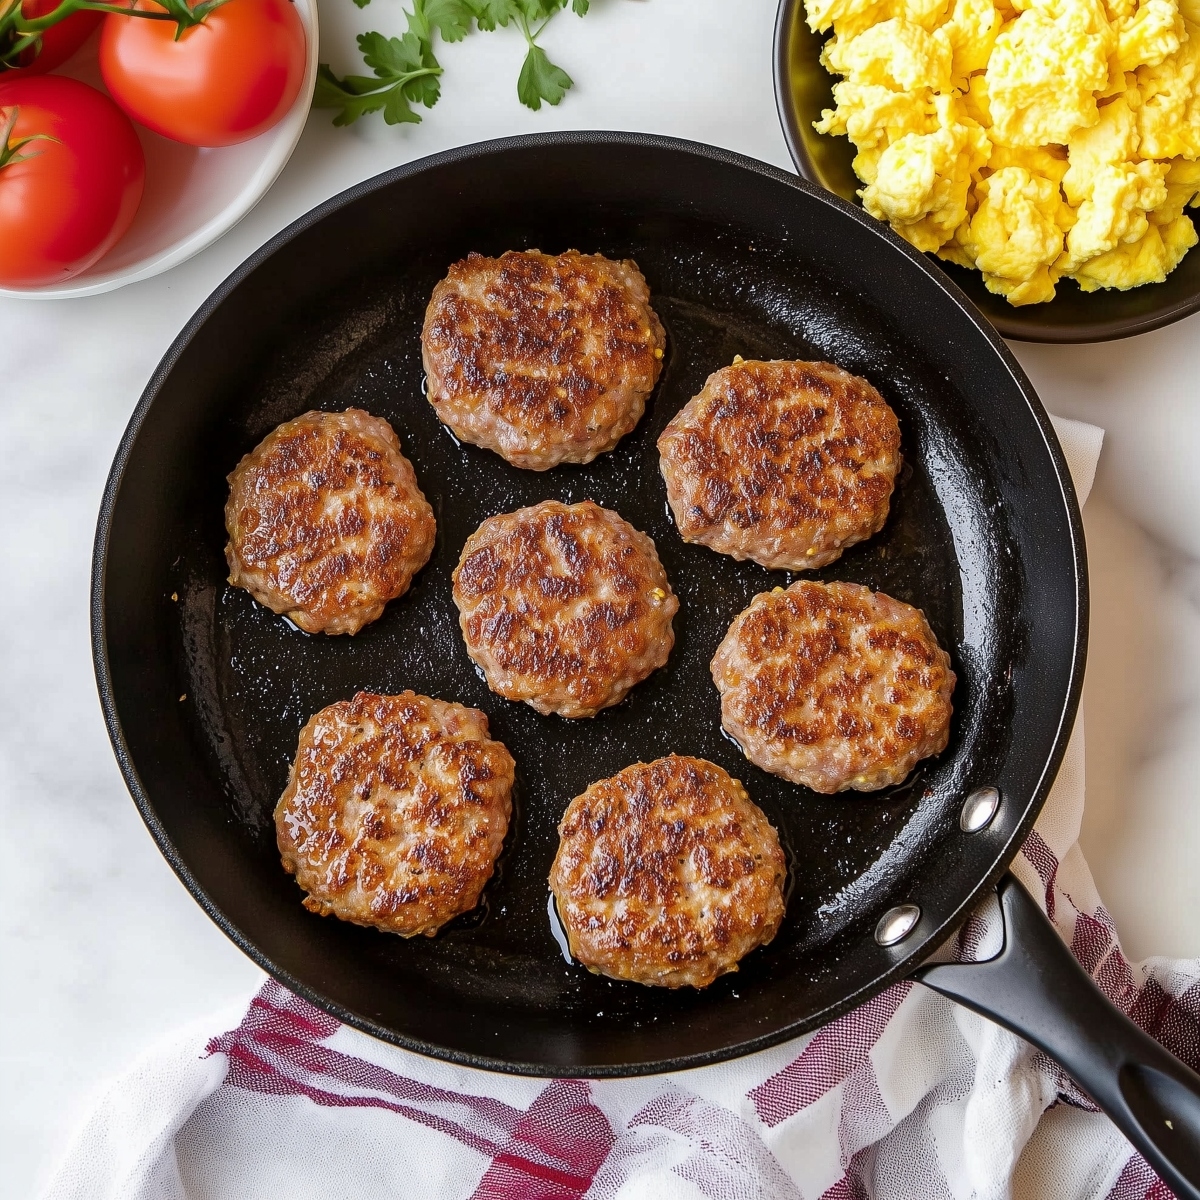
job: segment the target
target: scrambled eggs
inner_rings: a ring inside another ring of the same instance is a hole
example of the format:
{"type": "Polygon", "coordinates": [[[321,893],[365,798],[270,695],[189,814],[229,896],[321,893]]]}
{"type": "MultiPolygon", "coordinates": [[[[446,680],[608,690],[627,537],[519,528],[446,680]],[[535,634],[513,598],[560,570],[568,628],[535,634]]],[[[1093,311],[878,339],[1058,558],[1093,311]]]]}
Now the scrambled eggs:
{"type": "Polygon", "coordinates": [[[805,0],[809,24],[816,32],[833,31],[821,55],[827,69],[842,78],[832,87],[836,108],[825,110],[815,128],[822,133],[849,136],[857,151],[854,163],[864,207],[919,249],[982,272],[987,287],[1017,305],[1049,301],[1060,278],[1073,278],[1083,290],[1126,288],[1162,281],[1199,239],[1184,209],[1200,202],[1200,0],[805,0]]]}

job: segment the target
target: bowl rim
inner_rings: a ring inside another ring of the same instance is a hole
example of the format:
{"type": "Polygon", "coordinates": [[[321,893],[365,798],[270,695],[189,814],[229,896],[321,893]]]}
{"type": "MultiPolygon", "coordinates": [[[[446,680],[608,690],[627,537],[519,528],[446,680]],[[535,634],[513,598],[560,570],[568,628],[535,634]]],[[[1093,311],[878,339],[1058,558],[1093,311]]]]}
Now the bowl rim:
{"type": "MultiPolygon", "coordinates": [[[[276,124],[251,141],[263,143],[264,152],[253,173],[230,203],[197,229],[183,235],[170,245],[138,262],[107,271],[92,268],[63,282],[28,288],[0,287],[0,297],[50,300],[101,294],[157,275],[183,263],[203,251],[235,226],[257,205],[274,183],[293,153],[305,128],[314,93],[319,56],[319,25],[317,0],[291,0],[301,17],[307,36],[307,58],[303,82],[293,105],[276,124]]],[[[95,266],[103,266],[103,257],[95,266]]]]}
{"type": "MultiPolygon", "coordinates": [[[[1039,315],[1026,309],[1014,309],[1012,315],[996,319],[986,313],[982,314],[1003,337],[1026,342],[1069,345],[1119,340],[1162,328],[1200,311],[1200,287],[1192,295],[1143,315],[1075,324],[1048,324],[1035,318],[1039,315]]],[[[790,157],[800,177],[825,190],[829,190],[817,171],[808,152],[791,97],[789,40],[793,20],[802,19],[803,0],[780,0],[775,23],[773,47],[773,81],[777,113],[790,157]]]]}

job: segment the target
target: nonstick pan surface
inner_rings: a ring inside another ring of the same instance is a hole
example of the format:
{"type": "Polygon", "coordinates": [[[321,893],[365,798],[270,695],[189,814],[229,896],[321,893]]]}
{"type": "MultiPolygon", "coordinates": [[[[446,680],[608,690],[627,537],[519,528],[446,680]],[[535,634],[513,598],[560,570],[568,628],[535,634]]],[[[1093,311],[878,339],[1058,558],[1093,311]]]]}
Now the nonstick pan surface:
{"type": "Polygon", "coordinates": [[[772,1044],[815,1027],[878,992],[929,954],[1001,873],[1037,814],[1063,752],[1078,699],[1087,621],[1082,535],[1071,483],[1046,415],[1013,357],[951,283],[875,222],[799,179],[733,154],[667,139],[621,134],[560,134],[466,147],[368,181],[308,215],[244,264],[201,308],[154,375],[122,441],[100,515],[94,578],[94,642],[101,698],[123,772],[158,845],[204,908],[245,951],[292,989],[366,1032],[419,1051],[486,1068],[539,1074],[626,1075],[701,1065],[772,1044]],[[682,543],[667,510],[654,441],[670,417],[733,355],[827,359],[874,382],[899,415],[905,464],[885,530],[814,576],[860,582],[923,608],[959,675],[950,747],[886,792],[823,797],[755,769],[722,734],[708,663],[729,622],[756,594],[794,578],[682,543]],[[407,940],[309,914],[279,860],[271,817],[303,724],[316,709],[363,689],[394,693],[406,688],[480,707],[518,762],[515,820],[483,904],[432,939],[407,940]],[[669,991],[607,981],[563,959],[548,912],[547,875],[564,806],[593,780],[672,751],[709,758],[740,778],[780,832],[790,863],[788,917],[775,941],[704,991],[669,991]],[[640,427],[594,464],[527,473],[449,436],[423,397],[419,334],[431,288],[459,256],[525,247],[594,251],[639,262],[669,336],[664,373],[640,427]],[[461,644],[449,578],[465,539],[485,517],[549,498],[598,501],[652,535],[681,604],[670,663],[598,718],[570,723],[492,695],[461,644]],[[437,549],[410,592],[354,638],[306,636],[225,582],[224,476],[273,426],[310,408],[361,407],[392,422],[438,517],[437,549]],[[918,904],[922,918],[899,947],[881,948],[872,934],[881,913],[897,903],[918,904]],[[973,835],[958,826],[965,796],[984,785],[1001,789],[997,819],[973,835]]]}

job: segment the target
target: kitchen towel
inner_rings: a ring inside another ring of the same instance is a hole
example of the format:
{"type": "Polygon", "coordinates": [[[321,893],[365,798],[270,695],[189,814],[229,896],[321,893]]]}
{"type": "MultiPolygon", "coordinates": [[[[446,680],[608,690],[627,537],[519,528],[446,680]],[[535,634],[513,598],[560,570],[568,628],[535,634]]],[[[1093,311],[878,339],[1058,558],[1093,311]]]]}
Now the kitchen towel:
{"type": "MultiPolygon", "coordinates": [[[[394,1200],[804,1200],[909,1199],[1165,1200],[1170,1194],[1126,1141],[1054,1063],[1006,1030],[916,984],[902,982],[812,1035],[730,1063],[661,1077],[596,1081],[523,1079],[456,1067],[389,1046],[345,1026],[268,980],[243,1009],[187,1030],[150,1051],[102,1095],[47,1192],[47,1200],[394,1200]]],[[[1073,952],[1111,999],[1191,1066],[1200,1066],[1200,961],[1126,961],[1077,843],[1084,801],[1083,721],[1079,721],[1051,795],[1012,869],[1043,905],[1073,952]]],[[[1055,419],[1081,501],[1090,490],[1103,434],[1093,426],[1055,419]]],[[[981,960],[1000,949],[1001,927],[994,897],[974,915],[948,949],[952,955],[981,960]]]]}

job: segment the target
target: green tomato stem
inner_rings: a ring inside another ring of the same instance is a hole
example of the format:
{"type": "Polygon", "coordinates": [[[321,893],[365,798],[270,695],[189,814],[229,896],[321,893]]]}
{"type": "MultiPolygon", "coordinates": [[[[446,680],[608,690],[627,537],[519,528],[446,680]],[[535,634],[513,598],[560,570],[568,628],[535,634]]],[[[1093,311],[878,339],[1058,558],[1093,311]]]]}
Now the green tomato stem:
{"type": "Polygon", "coordinates": [[[129,5],[109,3],[104,0],[63,0],[50,12],[38,18],[27,18],[23,15],[21,0],[14,0],[0,16],[0,72],[16,67],[23,52],[40,42],[40,34],[76,13],[87,11],[151,20],[176,22],[176,41],[185,30],[199,25],[227,0],[207,0],[191,9],[185,0],[158,0],[162,11],[135,8],[129,5]]]}
{"type": "Polygon", "coordinates": [[[22,154],[18,153],[22,148],[32,142],[39,140],[58,142],[57,138],[45,133],[36,133],[26,137],[13,140],[11,136],[20,112],[19,105],[10,109],[2,127],[0,127],[0,170],[35,157],[38,152],[22,154]]]}

